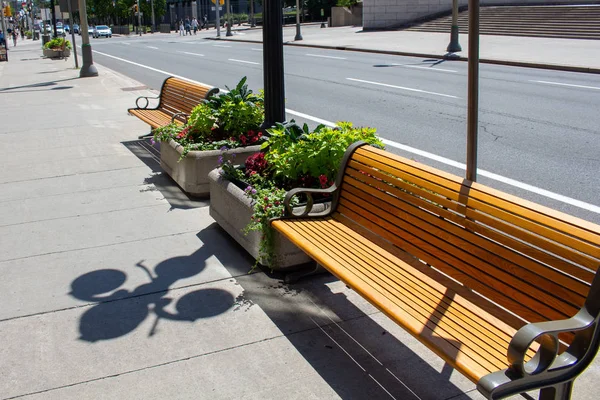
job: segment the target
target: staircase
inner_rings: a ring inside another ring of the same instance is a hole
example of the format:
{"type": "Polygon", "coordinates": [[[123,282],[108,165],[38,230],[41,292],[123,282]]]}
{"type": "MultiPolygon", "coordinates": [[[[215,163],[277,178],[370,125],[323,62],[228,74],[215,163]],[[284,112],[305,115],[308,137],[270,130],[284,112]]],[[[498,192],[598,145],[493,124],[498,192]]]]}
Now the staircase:
{"type": "MultiPolygon", "coordinates": [[[[480,8],[480,34],[486,35],[525,36],[581,39],[600,39],[600,5],[586,5],[584,6],[493,6],[480,8]]],[[[411,31],[434,32],[450,32],[452,16],[449,15],[412,26],[406,29],[411,31]]],[[[458,17],[459,33],[468,33],[468,11],[461,11],[458,17]]]]}

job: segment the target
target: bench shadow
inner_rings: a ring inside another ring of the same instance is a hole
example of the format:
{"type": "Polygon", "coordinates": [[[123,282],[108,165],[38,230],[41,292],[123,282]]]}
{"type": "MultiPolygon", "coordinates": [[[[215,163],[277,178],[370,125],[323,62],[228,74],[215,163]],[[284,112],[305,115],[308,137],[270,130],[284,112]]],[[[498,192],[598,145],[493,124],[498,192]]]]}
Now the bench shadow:
{"type": "MultiPolygon", "coordinates": [[[[250,306],[258,305],[285,336],[288,341],[330,387],[343,399],[389,399],[390,395],[397,399],[446,399],[462,395],[463,391],[473,389],[474,385],[464,377],[463,390],[449,380],[454,370],[381,313],[352,292],[348,292],[343,284],[329,273],[317,275],[294,284],[285,284],[281,273],[257,273],[250,275],[240,275],[240,268],[222,261],[221,256],[228,256],[217,251],[216,256],[244,290],[236,302],[250,306]],[[412,348],[420,348],[418,354],[402,342],[410,343],[412,348]]],[[[198,237],[204,242],[220,237],[219,241],[229,241],[229,247],[246,254],[245,250],[231,240],[226,232],[214,224],[199,233],[198,237]]]]}
{"type": "Polygon", "coordinates": [[[210,203],[208,199],[199,199],[188,196],[163,170],[160,165],[160,142],[152,143],[151,138],[120,142],[147,166],[152,170],[151,175],[144,179],[143,183],[150,186],[140,191],[159,191],[169,203],[172,209],[190,209],[208,206],[210,203]]]}

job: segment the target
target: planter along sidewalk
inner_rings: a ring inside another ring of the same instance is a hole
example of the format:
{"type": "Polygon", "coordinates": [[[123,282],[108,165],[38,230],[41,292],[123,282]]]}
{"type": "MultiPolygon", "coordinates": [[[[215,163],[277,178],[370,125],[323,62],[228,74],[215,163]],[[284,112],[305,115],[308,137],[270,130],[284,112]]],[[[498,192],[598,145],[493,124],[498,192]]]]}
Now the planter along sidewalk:
{"type": "Polygon", "coordinates": [[[161,143],[161,166],[182,189],[188,194],[195,197],[207,197],[210,193],[210,188],[208,175],[219,163],[219,158],[225,156],[230,159],[234,158],[238,164],[243,164],[247,157],[259,151],[260,145],[242,147],[223,151],[219,150],[197,151],[191,151],[187,153],[185,157],[180,160],[184,147],[173,140],[170,141],[161,143]]]}

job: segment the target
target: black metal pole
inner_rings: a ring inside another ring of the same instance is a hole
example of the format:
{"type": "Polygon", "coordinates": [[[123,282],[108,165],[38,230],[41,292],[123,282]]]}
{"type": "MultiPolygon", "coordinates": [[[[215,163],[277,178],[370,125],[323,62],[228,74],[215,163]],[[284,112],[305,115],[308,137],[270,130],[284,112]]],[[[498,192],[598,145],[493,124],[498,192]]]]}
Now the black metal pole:
{"type": "Polygon", "coordinates": [[[468,41],[469,45],[468,54],[468,95],[467,158],[466,178],[472,181],[476,181],[477,175],[477,152],[478,130],[478,91],[479,87],[478,83],[479,79],[479,0],[469,0],[468,4],[469,20],[469,37],[468,41]]]}
{"type": "Polygon", "coordinates": [[[270,128],[277,122],[285,122],[285,103],[283,41],[282,20],[283,16],[281,0],[264,0],[263,15],[263,66],[265,97],[265,120],[262,127],[264,129],[270,128]]]}
{"type": "Polygon", "coordinates": [[[55,4],[54,0],[52,0],[50,1],[51,5],[51,10],[53,29],[54,36],[56,39],[57,35],[56,20],[56,15],[55,4]]]}

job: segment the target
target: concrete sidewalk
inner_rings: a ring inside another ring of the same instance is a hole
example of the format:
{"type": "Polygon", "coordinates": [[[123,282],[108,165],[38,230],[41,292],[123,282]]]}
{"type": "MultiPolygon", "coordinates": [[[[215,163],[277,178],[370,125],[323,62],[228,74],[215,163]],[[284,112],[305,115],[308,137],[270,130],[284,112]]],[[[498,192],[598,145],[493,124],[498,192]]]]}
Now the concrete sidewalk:
{"type": "MultiPolygon", "coordinates": [[[[26,41],[11,49],[10,62],[0,64],[0,204],[0,399],[337,399],[481,399],[474,385],[333,277],[325,275],[287,287],[278,277],[261,272],[248,274],[253,262],[208,216],[208,202],[190,200],[160,171],[154,146],[136,137],[148,131],[147,125],[125,113],[137,96],[152,94],[139,83],[98,65],[100,77],[80,79],[72,61],[42,59],[38,42],[26,41]]],[[[575,384],[574,399],[596,400],[600,367],[597,361],[575,384]]]]}
{"type": "MultiPolygon", "coordinates": [[[[498,36],[480,35],[480,61],[484,63],[492,63],[583,72],[600,73],[600,41],[592,40],[498,36]]],[[[343,50],[365,51],[433,58],[442,58],[446,56],[446,50],[450,38],[449,34],[406,31],[362,31],[362,27],[348,27],[322,28],[318,25],[311,24],[301,26],[302,41],[294,41],[296,30],[295,26],[284,26],[284,43],[287,45],[332,48],[343,50]]],[[[234,36],[227,38],[223,30],[221,40],[249,41],[262,42],[262,28],[252,29],[233,27],[234,36]]],[[[464,62],[468,54],[468,35],[460,35],[459,39],[463,52],[456,53],[464,62]]]]}

